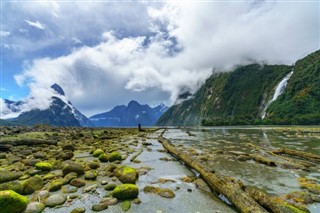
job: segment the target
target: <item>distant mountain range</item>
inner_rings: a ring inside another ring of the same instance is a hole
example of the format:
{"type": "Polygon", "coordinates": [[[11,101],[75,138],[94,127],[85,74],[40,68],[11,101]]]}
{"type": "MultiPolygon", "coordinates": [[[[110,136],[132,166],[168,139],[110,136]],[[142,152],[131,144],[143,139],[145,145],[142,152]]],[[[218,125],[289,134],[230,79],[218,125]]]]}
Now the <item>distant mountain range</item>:
{"type": "Polygon", "coordinates": [[[109,112],[98,114],[93,116],[89,119],[76,108],[72,104],[66,97],[62,88],[57,84],[53,84],[51,88],[54,94],[51,98],[52,101],[48,109],[43,110],[37,109],[33,109],[29,111],[22,111],[21,109],[23,104],[27,103],[19,100],[18,102],[7,100],[3,100],[10,112],[17,115],[17,117],[0,121],[0,125],[24,125],[47,124],[55,126],[64,126],[103,127],[130,126],[137,126],[139,122],[142,126],[153,126],[161,115],[166,111],[167,107],[162,104],[154,108],[147,105],[141,105],[135,101],[130,102],[127,107],[123,105],[115,107],[114,109],[109,112]]]}
{"type": "Polygon", "coordinates": [[[158,121],[157,125],[165,126],[172,125],[241,125],[264,124],[285,124],[320,125],[320,50],[319,50],[297,61],[294,66],[280,65],[264,65],[254,64],[237,67],[233,72],[222,72],[213,74],[197,92],[186,100],[172,106],[164,113],[158,121]]]}
{"type": "Polygon", "coordinates": [[[153,126],[163,113],[169,108],[162,104],[159,105],[159,106],[152,108],[148,105],[142,105],[135,101],[130,101],[128,106],[122,105],[114,107],[113,109],[107,112],[95,115],[90,118],[91,122],[96,126],[108,127],[109,126],[115,127],[116,126],[121,126],[125,127],[130,126],[136,126],[140,123],[143,126],[153,126]]]}

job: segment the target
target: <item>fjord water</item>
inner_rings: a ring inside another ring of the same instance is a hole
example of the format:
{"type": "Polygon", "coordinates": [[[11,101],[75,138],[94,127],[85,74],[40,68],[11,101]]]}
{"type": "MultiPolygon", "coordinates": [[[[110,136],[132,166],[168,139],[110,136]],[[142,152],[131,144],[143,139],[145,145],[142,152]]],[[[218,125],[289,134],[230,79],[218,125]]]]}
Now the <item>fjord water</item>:
{"type": "MultiPolygon", "coordinates": [[[[213,128],[197,128],[187,129],[196,136],[190,136],[186,133],[186,129],[170,129],[165,133],[164,137],[168,138],[173,144],[190,150],[197,151],[199,155],[213,156],[216,152],[222,151],[226,154],[214,158],[214,162],[208,161],[207,166],[219,174],[231,176],[242,181],[247,185],[255,186],[267,193],[274,195],[282,195],[294,191],[301,190],[297,180],[300,177],[314,178],[320,181],[320,165],[316,166],[315,170],[311,171],[306,171],[295,169],[285,169],[278,167],[271,167],[256,163],[253,161],[238,161],[234,155],[228,153],[231,151],[247,153],[256,153],[262,155],[268,150],[285,147],[291,149],[299,150],[320,155],[320,128],[310,128],[302,127],[298,128],[272,127],[257,127],[253,128],[243,127],[215,127],[213,128]],[[266,149],[258,150],[248,145],[250,143],[266,149]]],[[[310,211],[316,213],[320,213],[320,203],[309,206],[310,211]]]]}

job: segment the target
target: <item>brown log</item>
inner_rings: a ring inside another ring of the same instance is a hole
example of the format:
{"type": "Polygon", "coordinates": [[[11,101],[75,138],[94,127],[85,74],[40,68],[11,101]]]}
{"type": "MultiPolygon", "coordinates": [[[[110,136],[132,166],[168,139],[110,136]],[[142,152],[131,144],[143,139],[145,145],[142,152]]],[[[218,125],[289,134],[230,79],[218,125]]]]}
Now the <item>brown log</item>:
{"type": "Polygon", "coordinates": [[[130,161],[133,162],[143,151],[143,149],[139,149],[141,150],[133,156],[131,157],[130,161]]]}
{"type": "Polygon", "coordinates": [[[169,140],[165,139],[161,134],[158,138],[158,140],[168,151],[170,153],[176,156],[178,159],[183,161],[187,165],[198,172],[207,183],[212,190],[221,194],[225,196],[240,212],[251,213],[264,213],[268,212],[252,198],[251,198],[249,194],[243,191],[240,185],[232,181],[228,178],[206,171],[199,163],[189,158],[189,156],[183,153],[178,150],[171,144],[169,140]]]}
{"type": "Polygon", "coordinates": [[[316,162],[320,162],[320,156],[318,155],[313,154],[301,151],[284,148],[279,149],[272,152],[275,154],[284,154],[294,156],[316,162]]]}

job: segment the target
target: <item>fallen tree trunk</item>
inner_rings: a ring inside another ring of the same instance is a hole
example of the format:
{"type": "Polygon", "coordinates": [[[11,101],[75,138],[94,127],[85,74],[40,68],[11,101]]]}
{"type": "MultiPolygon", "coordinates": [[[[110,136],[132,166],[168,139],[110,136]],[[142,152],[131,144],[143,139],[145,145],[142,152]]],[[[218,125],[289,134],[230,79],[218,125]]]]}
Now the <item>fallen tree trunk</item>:
{"type": "Polygon", "coordinates": [[[143,151],[143,149],[139,149],[141,150],[133,156],[131,157],[130,161],[133,162],[143,151]]]}
{"type": "Polygon", "coordinates": [[[264,213],[269,212],[258,204],[254,199],[250,197],[250,195],[242,190],[240,185],[232,181],[228,178],[214,174],[205,170],[199,163],[190,159],[189,156],[183,153],[178,150],[166,139],[160,135],[157,140],[164,145],[163,146],[168,150],[168,152],[176,156],[190,167],[198,172],[202,177],[208,184],[212,190],[221,194],[225,196],[236,208],[242,212],[249,213],[264,213]]]}
{"type": "Polygon", "coordinates": [[[0,141],[0,145],[2,146],[9,145],[14,146],[21,145],[25,145],[29,146],[45,144],[48,145],[57,145],[57,141],[50,140],[34,139],[21,139],[17,140],[4,140],[0,141]]]}
{"type": "Polygon", "coordinates": [[[272,152],[275,154],[284,154],[294,156],[301,158],[307,159],[311,161],[318,162],[320,162],[320,156],[318,155],[313,154],[304,152],[302,151],[295,150],[284,148],[279,149],[272,152]]]}

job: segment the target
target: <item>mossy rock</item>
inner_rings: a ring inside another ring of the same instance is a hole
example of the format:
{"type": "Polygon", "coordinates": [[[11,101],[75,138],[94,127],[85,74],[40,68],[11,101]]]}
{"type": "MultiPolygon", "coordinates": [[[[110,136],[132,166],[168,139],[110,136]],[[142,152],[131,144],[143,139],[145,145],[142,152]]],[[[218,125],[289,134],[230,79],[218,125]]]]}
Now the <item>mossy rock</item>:
{"type": "Polygon", "coordinates": [[[85,186],[86,184],[86,182],[84,180],[76,178],[77,179],[72,179],[70,183],[71,186],[74,186],[79,188],[85,186]]]}
{"type": "Polygon", "coordinates": [[[107,154],[103,153],[104,154],[99,155],[98,159],[102,162],[108,162],[109,160],[109,156],[107,154]]]}
{"type": "Polygon", "coordinates": [[[0,191],[0,213],[21,213],[27,206],[27,205],[29,202],[28,198],[17,193],[11,190],[3,190],[5,191],[0,191]]]}
{"type": "Polygon", "coordinates": [[[70,172],[72,173],[68,173],[64,178],[68,184],[69,183],[72,182],[70,181],[78,177],[78,174],[74,172],[70,172]]]}
{"type": "Polygon", "coordinates": [[[9,182],[8,182],[0,184],[0,191],[5,190],[12,190],[20,194],[22,194],[23,188],[22,184],[18,181],[11,181],[9,182]]]}
{"type": "Polygon", "coordinates": [[[69,163],[63,167],[62,171],[64,176],[68,174],[69,173],[74,172],[78,174],[79,175],[85,174],[84,173],[84,166],[80,164],[76,163],[69,163]]]}
{"type": "Polygon", "coordinates": [[[171,189],[167,188],[163,188],[151,186],[147,186],[145,187],[144,187],[143,191],[146,193],[152,193],[160,195],[161,197],[168,198],[174,198],[175,196],[174,192],[171,189]]]}
{"type": "Polygon", "coordinates": [[[120,204],[122,210],[125,211],[129,210],[131,206],[131,202],[128,200],[126,200],[122,202],[121,205],[120,204]]]}
{"type": "Polygon", "coordinates": [[[61,188],[64,184],[62,180],[60,179],[56,180],[55,180],[50,183],[48,187],[48,190],[51,192],[60,190],[61,188]]]}
{"type": "Polygon", "coordinates": [[[22,183],[23,189],[23,190],[22,194],[27,195],[31,194],[38,190],[40,190],[43,186],[43,181],[41,177],[37,175],[32,177],[27,180],[26,180],[22,183]]]}
{"type": "Polygon", "coordinates": [[[106,185],[104,188],[105,190],[110,191],[114,190],[117,186],[115,183],[113,183],[106,185]]]}
{"type": "Polygon", "coordinates": [[[119,160],[120,162],[122,159],[122,157],[120,153],[116,151],[115,151],[111,153],[109,157],[109,161],[112,162],[119,160]]]}
{"type": "Polygon", "coordinates": [[[6,170],[0,170],[0,183],[2,183],[15,180],[19,179],[23,174],[22,172],[13,172],[6,170]]]}
{"type": "Polygon", "coordinates": [[[28,204],[24,212],[22,213],[39,213],[43,212],[44,208],[45,210],[45,205],[43,203],[37,202],[32,202],[28,204]]]}
{"type": "Polygon", "coordinates": [[[136,182],[138,178],[138,174],[136,170],[133,168],[125,166],[121,166],[119,167],[113,171],[114,175],[123,183],[134,183],[136,182]]]}
{"type": "Polygon", "coordinates": [[[112,196],[120,200],[122,200],[133,199],[137,197],[139,193],[139,191],[138,187],[134,184],[121,184],[114,189],[112,193],[112,196]]]}
{"type": "Polygon", "coordinates": [[[98,174],[97,171],[93,170],[85,172],[84,178],[87,180],[95,180],[96,179],[98,174]]]}
{"type": "Polygon", "coordinates": [[[98,157],[105,152],[101,149],[98,149],[94,151],[93,154],[94,157],[98,157]]]}
{"type": "Polygon", "coordinates": [[[56,177],[56,174],[54,173],[48,173],[42,177],[43,181],[46,181],[52,179],[56,177]]]}
{"type": "Polygon", "coordinates": [[[37,169],[43,171],[51,171],[52,169],[52,164],[47,162],[38,162],[38,164],[37,162],[35,166],[36,168],[37,169]]]}
{"type": "Polygon", "coordinates": [[[88,162],[87,165],[89,167],[91,168],[89,169],[98,169],[100,166],[101,165],[97,162],[90,161],[92,162],[88,162]]]}
{"type": "Polygon", "coordinates": [[[108,164],[105,169],[107,172],[113,172],[118,166],[112,163],[110,164],[108,164]]]}

